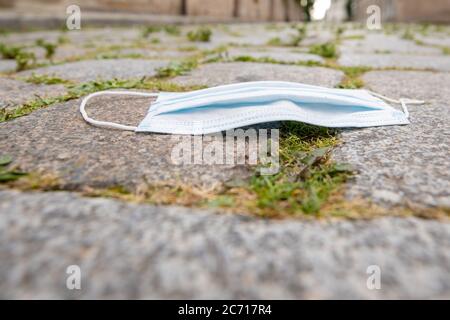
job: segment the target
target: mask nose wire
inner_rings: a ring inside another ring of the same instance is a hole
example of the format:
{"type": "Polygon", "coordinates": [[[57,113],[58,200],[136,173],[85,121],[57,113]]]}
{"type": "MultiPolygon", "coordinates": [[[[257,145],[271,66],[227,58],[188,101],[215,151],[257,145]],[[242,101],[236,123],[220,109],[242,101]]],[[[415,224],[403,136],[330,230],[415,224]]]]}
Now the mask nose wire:
{"type": "Polygon", "coordinates": [[[133,126],[129,126],[116,123],[113,122],[101,121],[96,120],[89,117],[85,109],[86,104],[91,98],[102,95],[128,95],[148,97],[157,97],[159,93],[150,93],[130,91],[99,91],[101,92],[96,92],[88,95],[82,100],[80,105],[79,110],[84,120],[94,126],[99,127],[105,128],[122,130],[131,131],[136,131],[137,127],[133,126]]]}
{"type": "Polygon", "coordinates": [[[409,118],[409,112],[406,104],[417,105],[425,104],[425,101],[420,100],[416,100],[404,98],[401,98],[398,100],[393,99],[371,91],[368,91],[371,95],[392,103],[401,104],[404,113],[407,118],[409,118]]]}

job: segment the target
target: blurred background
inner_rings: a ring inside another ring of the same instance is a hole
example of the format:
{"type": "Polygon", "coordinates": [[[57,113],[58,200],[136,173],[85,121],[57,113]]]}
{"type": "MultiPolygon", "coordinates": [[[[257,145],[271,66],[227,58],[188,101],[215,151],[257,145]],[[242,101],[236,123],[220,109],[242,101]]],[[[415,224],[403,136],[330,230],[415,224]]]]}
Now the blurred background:
{"type": "Polygon", "coordinates": [[[47,16],[46,24],[50,23],[48,17],[53,17],[55,21],[65,18],[65,8],[73,3],[79,5],[88,22],[100,24],[107,21],[123,24],[131,23],[143,18],[157,21],[186,23],[197,22],[235,22],[298,21],[321,20],[337,22],[346,21],[362,21],[367,18],[367,7],[374,4],[380,6],[382,22],[389,22],[450,23],[450,0],[435,0],[431,1],[415,0],[207,0],[80,0],[76,1],[66,0],[0,0],[1,21],[4,26],[11,26],[23,24],[39,24],[44,16],[47,16]]]}

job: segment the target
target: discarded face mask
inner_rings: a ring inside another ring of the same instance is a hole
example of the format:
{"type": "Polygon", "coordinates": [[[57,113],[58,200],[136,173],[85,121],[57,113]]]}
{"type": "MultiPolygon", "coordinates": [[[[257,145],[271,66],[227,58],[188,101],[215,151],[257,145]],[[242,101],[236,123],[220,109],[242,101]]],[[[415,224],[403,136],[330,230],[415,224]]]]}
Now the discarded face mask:
{"type": "Polygon", "coordinates": [[[265,122],[289,120],[302,122],[314,125],[329,127],[364,127],[409,124],[407,104],[423,104],[423,101],[406,99],[394,100],[366,90],[340,89],[334,89],[296,83],[277,81],[259,81],[226,85],[188,92],[180,93],[171,93],[167,92],[155,93],[132,92],[126,91],[104,91],[91,94],[84,98],[80,106],[80,111],[85,121],[95,126],[140,132],[150,132],[180,134],[207,134],[265,122]],[[85,111],[85,106],[89,99],[101,95],[131,95],[158,98],[151,105],[146,116],[137,127],[95,120],[90,118],[85,111]],[[402,105],[402,112],[388,105],[385,101],[402,105]]]}

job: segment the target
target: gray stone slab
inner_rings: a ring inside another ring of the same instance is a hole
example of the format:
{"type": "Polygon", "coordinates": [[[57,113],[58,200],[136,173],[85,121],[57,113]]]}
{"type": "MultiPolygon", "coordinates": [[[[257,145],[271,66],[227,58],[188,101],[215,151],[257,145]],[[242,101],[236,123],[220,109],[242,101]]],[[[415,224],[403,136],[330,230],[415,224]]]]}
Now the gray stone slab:
{"type": "Polygon", "coordinates": [[[140,59],[112,59],[110,60],[89,60],[67,63],[59,65],[54,65],[31,70],[24,71],[17,74],[19,76],[28,76],[33,73],[51,75],[59,77],[64,79],[82,82],[90,81],[100,79],[109,79],[118,78],[122,79],[141,78],[145,76],[150,77],[156,75],[156,69],[166,65],[167,61],[150,60],[140,59]]]}
{"type": "Polygon", "coordinates": [[[90,55],[93,56],[96,51],[92,48],[90,49],[77,46],[69,44],[70,45],[58,46],[56,47],[55,52],[51,58],[46,58],[46,50],[41,47],[36,47],[36,46],[25,49],[25,51],[32,52],[36,58],[38,63],[48,64],[51,60],[52,63],[57,63],[66,62],[82,59],[90,55]]]}
{"type": "Polygon", "coordinates": [[[0,73],[6,73],[11,72],[16,70],[16,61],[11,59],[1,59],[0,62],[0,73]]]}
{"type": "Polygon", "coordinates": [[[24,32],[14,32],[10,33],[0,36],[0,42],[2,42],[11,45],[32,45],[39,39],[43,39],[49,42],[56,43],[59,36],[63,34],[63,33],[59,31],[43,30],[44,31],[24,32]]]}
{"type": "Polygon", "coordinates": [[[57,44],[62,37],[69,40],[69,42],[81,47],[87,44],[97,45],[96,46],[117,44],[120,45],[134,41],[140,36],[140,28],[106,28],[83,28],[80,30],[73,30],[66,32],[52,30],[48,30],[28,32],[12,32],[0,37],[0,41],[12,45],[25,45],[27,46],[34,45],[37,40],[42,39],[48,42],[57,44]]]}
{"type": "Polygon", "coordinates": [[[448,33],[447,34],[433,35],[429,35],[425,36],[418,34],[420,35],[415,35],[416,39],[422,42],[426,45],[432,46],[436,46],[440,47],[443,46],[450,47],[450,37],[448,33]]]}
{"type": "Polygon", "coordinates": [[[202,84],[210,86],[240,82],[253,81],[272,80],[289,81],[333,87],[340,82],[343,76],[342,72],[330,69],[318,67],[308,67],[259,63],[237,62],[231,63],[212,63],[203,65],[196,69],[191,71],[189,75],[185,75],[174,78],[173,82],[184,85],[202,84]]]}
{"type": "Polygon", "coordinates": [[[27,102],[38,99],[38,97],[43,98],[47,98],[60,96],[66,93],[66,88],[62,85],[40,85],[28,83],[21,81],[8,78],[0,78],[0,108],[5,108],[9,110],[13,109],[18,106],[27,102]]]}
{"type": "MultiPolygon", "coordinates": [[[[247,177],[252,173],[251,169],[243,165],[176,164],[171,158],[173,147],[181,141],[174,140],[172,135],[136,133],[93,127],[83,120],[78,110],[80,99],[60,104],[36,111],[29,115],[12,121],[0,124],[0,148],[3,154],[9,154],[15,159],[14,163],[27,172],[38,172],[56,175],[64,188],[75,189],[82,189],[88,186],[103,188],[119,185],[124,186],[133,191],[142,186],[164,183],[176,184],[188,184],[208,189],[227,180],[247,177]]],[[[137,125],[145,116],[151,100],[126,96],[122,97],[100,97],[92,100],[87,108],[90,115],[95,119],[131,125],[137,125]]]]}
{"type": "Polygon", "coordinates": [[[367,86],[373,90],[387,96],[397,98],[404,97],[426,100],[428,104],[419,106],[409,106],[411,124],[404,126],[392,126],[342,131],[343,144],[335,151],[335,158],[339,161],[349,162],[359,170],[354,181],[348,184],[347,195],[352,198],[362,197],[380,203],[388,205],[402,205],[409,204],[414,205],[450,207],[450,132],[448,124],[450,120],[450,107],[448,102],[450,98],[450,73],[384,71],[377,71],[366,74],[363,79],[367,86]]]}
{"type": "Polygon", "coordinates": [[[233,58],[245,56],[249,56],[255,58],[268,58],[273,59],[277,61],[292,63],[309,61],[324,62],[324,59],[319,56],[312,54],[301,52],[297,52],[292,48],[262,48],[258,49],[252,48],[231,48],[226,52],[230,58],[233,58]]]}
{"type": "Polygon", "coordinates": [[[363,39],[349,40],[344,40],[340,46],[340,50],[345,53],[384,53],[386,52],[402,54],[425,55],[439,55],[443,52],[438,48],[423,46],[417,44],[413,41],[403,39],[393,35],[386,35],[382,33],[367,33],[363,39]]]}
{"type": "Polygon", "coordinates": [[[236,215],[215,214],[186,208],[128,204],[106,199],[86,199],[71,193],[21,193],[3,190],[0,194],[0,297],[4,299],[53,299],[57,298],[72,299],[124,298],[133,299],[301,299],[425,299],[450,299],[450,223],[412,218],[386,218],[362,221],[268,221],[236,215]],[[81,290],[66,289],[67,269],[71,264],[81,267],[81,290]],[[381,290],[367,289],[367,267],[378,265],[381,272],[381,290]]]}
{"type": "Polygon", "coordinates": [[[219,29],[213,29],[213,33],[211,39],[211,44],[216,45],[236,44],[239,45],[262,46],[266,45],[270,40],[276,37],[284,41],[288,42],[292,36],[296,34],[296,31],[288,26],[275,30],[268,30],[266,25],[262,24],[244,24],[240,25],[229,26],[227,31],[219,29]]]}
{"type": "Polygon", "coordinates": [[[393,67],[402,68],[427,69],[431,69],[439,71],[450,71],[450,56],[438,56],[416,55],[392,54],[355,54],[343,53],[337,62],[344,66],[367,66],[377,68],[393,67]]]}

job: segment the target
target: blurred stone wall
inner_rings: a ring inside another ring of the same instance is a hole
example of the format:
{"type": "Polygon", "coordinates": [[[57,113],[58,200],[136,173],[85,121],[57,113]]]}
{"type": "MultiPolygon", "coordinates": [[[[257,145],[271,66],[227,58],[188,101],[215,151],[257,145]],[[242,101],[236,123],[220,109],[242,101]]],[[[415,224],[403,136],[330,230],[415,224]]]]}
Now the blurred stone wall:
{"type": "Polygon", "coordinates": [[[368,16],[366,12],[368,6],[373,5],[378,5],[381,9],[381,17],[382,21],[391,22],[420,22],[443,23],[450,23],[450,0],[378,0],[354,0],[352,5],[354,16],[354,20],[361,21],[365,21],[368,16]]]}
{"type": "Polygon", "coordinates": [[[38,14],[42,12],[47,13],[65,12],[65,8],[71,4],[75,4],[79,5],[82,11],[118,12],[131,13],[199,16],[217,17],[222,20],[227,19],[237,19],[245,21],[295,21],[304,20],[305,16],[299,0],[75,0],[0,0],[0,9],[5,8],[12,9],[17,12],[38,14]]]}

